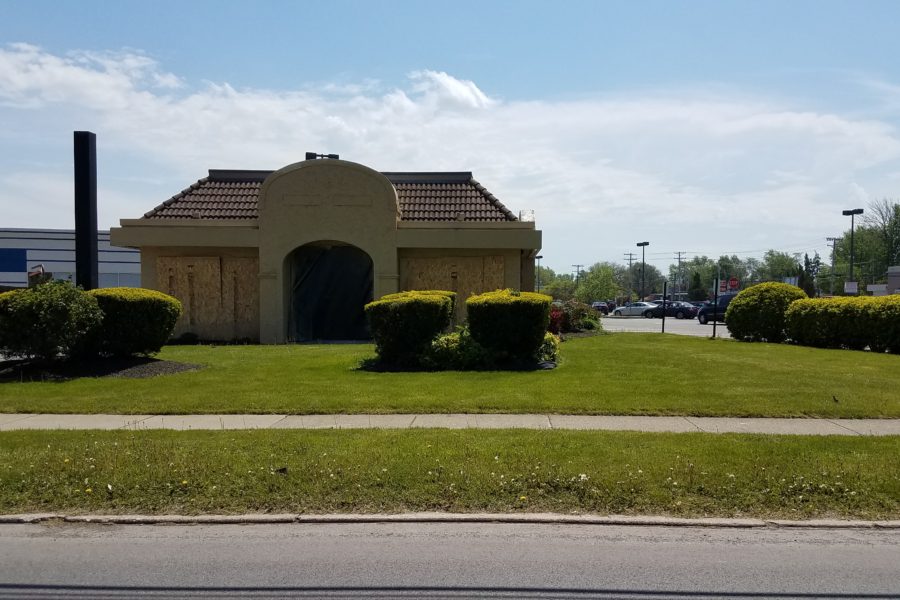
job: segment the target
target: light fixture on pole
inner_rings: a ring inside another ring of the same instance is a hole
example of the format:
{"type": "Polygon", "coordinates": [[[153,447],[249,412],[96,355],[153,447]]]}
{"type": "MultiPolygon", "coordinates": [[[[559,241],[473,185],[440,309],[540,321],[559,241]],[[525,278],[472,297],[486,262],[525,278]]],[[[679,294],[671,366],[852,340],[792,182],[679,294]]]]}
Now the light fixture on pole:
{"type": "Polygon", "coordinates": [[[854,259],[854,221],[855,215],[863,214],[863,208],[856,208],[858,209],[843,210],[842,213],[845,216],[851,216],[851,233],[850,256],[849,283],[856,283],[853,275],[854,259]]]}
{"type": "Polygon", "coordinates": [[[543,257],[542,255],[538,255],[534,257],[537,261],[537,292],[540,293],[541,289],[541,283],[540,278],[541,274],[540,267],[540,261],[543,257]]]}
{"type": "Polygon", "coordinates": [[[643,301],[645,296],[645,247],[649,245],[649,241],[645,241],[636,244],[637,247],[641,247],[642,251],[641,276],[641,296],[640,301],[643,301]]]}

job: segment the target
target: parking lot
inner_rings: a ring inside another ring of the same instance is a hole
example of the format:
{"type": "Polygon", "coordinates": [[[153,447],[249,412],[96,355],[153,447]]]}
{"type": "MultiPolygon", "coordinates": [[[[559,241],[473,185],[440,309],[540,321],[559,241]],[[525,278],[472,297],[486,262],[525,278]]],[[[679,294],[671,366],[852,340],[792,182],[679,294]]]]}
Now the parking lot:
{"type": "MultiPolygon", "coordinates": [[[[657,318],[651,319],[640,317],[619,317],[603,316],[601,320],[604,330],[611,332],[662,332],[662,320],[657,318]]],[[[712,336],[713,330],[713,324],[701,325],[696,318],[679,320],[674,318],[665,318],[665,333],[706,337],[712,336]]],[[[724,323],[718,323],[716,327],[716,336],[726,338],[731,337],[724,323]]]]}

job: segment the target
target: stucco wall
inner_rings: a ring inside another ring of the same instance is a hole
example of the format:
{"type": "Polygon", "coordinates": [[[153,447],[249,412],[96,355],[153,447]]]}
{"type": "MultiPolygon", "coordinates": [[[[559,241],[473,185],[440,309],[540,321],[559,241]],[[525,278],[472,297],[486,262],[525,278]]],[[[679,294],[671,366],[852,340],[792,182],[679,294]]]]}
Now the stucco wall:
{"type": "Polygon", "coordinates": [[[263,343],[284,343],[286,330],[286,293],[285,259],[297,248],[310,243],[332,241],[355,246],[368,254],[374,264],[374,292],[375,298],[397,290],[398,280],[396,234],[399,215],[396,192],[390,181],[378,172],[358,164],[339,160],[302,161],[271,174],[263,184],[259,198],[260,255],[260,338],[263,343]]]}

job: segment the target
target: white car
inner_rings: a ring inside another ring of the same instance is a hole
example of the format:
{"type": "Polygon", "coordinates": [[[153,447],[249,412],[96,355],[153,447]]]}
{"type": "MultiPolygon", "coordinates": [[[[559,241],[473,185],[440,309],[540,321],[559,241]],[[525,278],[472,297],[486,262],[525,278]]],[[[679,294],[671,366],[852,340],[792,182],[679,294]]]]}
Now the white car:
{"type": "Polygon", "coordinates": [[[613,312],[613,316],[652,316],[652,310],[658,305],[650,302],[635,302],[631,303],[627,303],[624,305],[616,308],[613,312]]]}

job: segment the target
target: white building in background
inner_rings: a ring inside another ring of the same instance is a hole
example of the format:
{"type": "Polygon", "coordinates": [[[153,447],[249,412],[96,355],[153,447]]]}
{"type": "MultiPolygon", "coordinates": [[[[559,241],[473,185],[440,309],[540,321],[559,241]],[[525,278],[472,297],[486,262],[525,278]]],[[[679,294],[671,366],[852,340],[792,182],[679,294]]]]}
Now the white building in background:
{"type": "MultiPolygon", "coordinates": [[[[28,273],[43,268],[44,273],[51,273],[54,279],[75,281],[75,230],[27,229],[0,229],[0,287],[26,287],[28,283],[28,273]]],[[[141,287],[140,267],[140,252],[134,249],[110,246],[109,231],[99,231],[98,236],[98,282],[100,287],[141,287]]]]}

